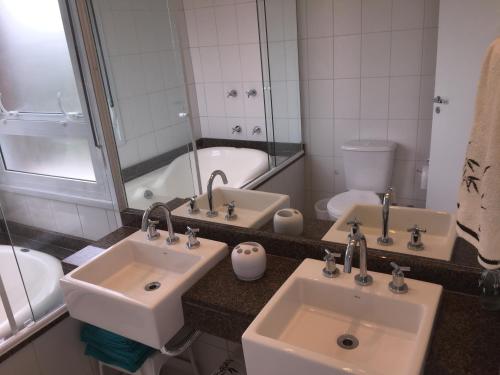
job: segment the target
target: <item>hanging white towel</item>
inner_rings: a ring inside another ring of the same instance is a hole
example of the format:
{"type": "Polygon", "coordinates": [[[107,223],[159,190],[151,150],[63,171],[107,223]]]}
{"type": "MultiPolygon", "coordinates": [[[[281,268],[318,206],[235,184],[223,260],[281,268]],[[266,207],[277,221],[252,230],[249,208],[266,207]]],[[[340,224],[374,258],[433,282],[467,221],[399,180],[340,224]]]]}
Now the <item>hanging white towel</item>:
{"type": "Polygon", "coordinates": [[[459,194],[457,217],[457,234],[466,240],[478,249],[478,262],[487,269],[495,269],[500,268],[500,37],[490,45],[483,65],[477,94],[474,124],[468,145],[459,194]]]}

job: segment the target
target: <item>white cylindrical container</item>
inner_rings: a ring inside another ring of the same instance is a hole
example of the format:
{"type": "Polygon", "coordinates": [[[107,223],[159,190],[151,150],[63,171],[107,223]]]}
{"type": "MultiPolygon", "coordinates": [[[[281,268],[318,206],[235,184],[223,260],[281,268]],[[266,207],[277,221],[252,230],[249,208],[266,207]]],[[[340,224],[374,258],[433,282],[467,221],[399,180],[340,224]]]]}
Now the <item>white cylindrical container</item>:
{"type": "Polygon", "coordinates": [[[232,252],[231,257],[233,269],[238,279],[245,281],[251,281],[259,279],[264,275],[266,268],[266,253],[264,248],[259,243],[253,242],[244,242],[235,247],[232,252]]]}
{"type": "Polygon", "coordinates": [[[327,207],[328,201],[329,203],[330,198],[326,198],[317,201],[314,206],[315,211],[316,219],[321,220],[330,220],[330,216],[327,207]]]}
{"type": "Polygon", "coordinates": [[[282,209],[276,212],[273,219],[274,231],[276,233],[285,234],[295,236],[301,235],[303,231],[303,215],[298,210],[291,208],[285,208],[287,209],[282,209]]]}

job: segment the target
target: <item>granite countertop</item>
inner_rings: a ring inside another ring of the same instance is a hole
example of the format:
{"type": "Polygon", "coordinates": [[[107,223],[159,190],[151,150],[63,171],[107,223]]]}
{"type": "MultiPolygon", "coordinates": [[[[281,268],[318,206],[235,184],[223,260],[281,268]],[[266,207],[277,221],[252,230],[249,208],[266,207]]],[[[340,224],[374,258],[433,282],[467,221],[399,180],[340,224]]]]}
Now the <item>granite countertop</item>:
{"type": "MultiPolygon", "coordinates": [[[[226,257],[203,277],[189,290],[182,297],[185,322],[191,326],[205,332],[233,341],[240,341],[242,334],[267,302],[302,261],[294,256],[297,249],[291,244],[284,244],[280,241],[280,255],[268,255],[267,271],[262,279],[252,282],[244,282],[237,279],[232,270],[230,257],[226,257]]],[[[424,374],[429,375],[464,374],[500,375],[500,313],[484,311],[480,309],[478,296],[453,292],[445,289],[443,294],[434,329],[424,374]]],[[[75,268],[137,230],[131,227],[123,227],[63,261],[66,273],[75,268]]],[[[312,251],[318,246],[303,249],[309,256],[314,258],[312,251]]],[[[378,269],[376,263],[372,262],[373,271],[388,272],[384,269],[378,269]]],[[[460,284],[462,278],[455,275],[454,283],[460,284]]],[[[443,271],[436,266],[435,273],[441,275],[443,271]]],[[[305,243],[301,243],[296,246],[305,247],[305,243]]],[[[467,285],[472,282],[466,278],[467,285]]],[[[432,280],[432,273],[427,276],[432,280]]]]}
{"type": "MultiPolygon", "coordinates": [[[[205,332],[234,341],[239,341],[244,331],[271,297],[301,262],[297,259],[268,255],[268,267],[265,275],[262,279],[252,282],[239,281],[233,274],[230,258],[227,257],[211,270],[182,297],[185,320],[187,324],[205,332]]],[[[500,334],[500,313],[488,312],[480,309],[478,297],[444,290],[434,330],[424,374],[438,375],[457,374],[500,375],[500,334]]]]}

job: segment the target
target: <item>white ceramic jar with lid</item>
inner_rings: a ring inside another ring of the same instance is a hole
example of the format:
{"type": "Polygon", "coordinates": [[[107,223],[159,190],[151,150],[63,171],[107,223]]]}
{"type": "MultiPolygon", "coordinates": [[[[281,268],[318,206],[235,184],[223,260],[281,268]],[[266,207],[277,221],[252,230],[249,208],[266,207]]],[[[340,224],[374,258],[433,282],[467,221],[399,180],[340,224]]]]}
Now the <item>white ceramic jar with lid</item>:
{"type": "Polygon", "coordinates": [[[232,252],[231,257],[233,269],[238,279],[245,281],[251,281],[259,279],[264,275],[266,268],[266,252],[261,244],[254,242],[244,242],[235,247],[232,252]]]}

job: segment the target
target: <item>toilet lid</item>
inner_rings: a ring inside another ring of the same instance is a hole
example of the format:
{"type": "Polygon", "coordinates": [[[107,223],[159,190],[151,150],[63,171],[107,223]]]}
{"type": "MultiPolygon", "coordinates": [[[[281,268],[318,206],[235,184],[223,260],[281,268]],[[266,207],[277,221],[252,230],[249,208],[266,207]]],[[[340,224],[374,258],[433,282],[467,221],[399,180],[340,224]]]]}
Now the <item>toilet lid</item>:
{"type": "Polygon", "coordinates": [[[330,214],[335,217],[338,218],[348,209],[353,205],[357,203],[360,204],[372,204],[376,205],[381,203],[380,199],[376,193],[371,191],[353,190],[349,190],[349,191],[336,195],[330,199],[327,205],[327,209],[330,214]]]}

